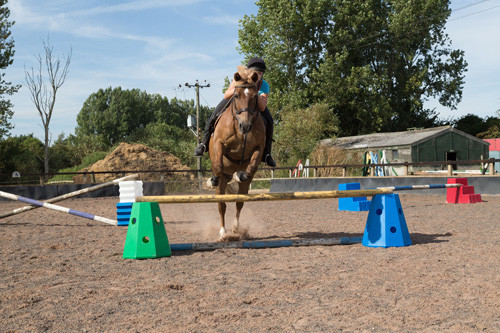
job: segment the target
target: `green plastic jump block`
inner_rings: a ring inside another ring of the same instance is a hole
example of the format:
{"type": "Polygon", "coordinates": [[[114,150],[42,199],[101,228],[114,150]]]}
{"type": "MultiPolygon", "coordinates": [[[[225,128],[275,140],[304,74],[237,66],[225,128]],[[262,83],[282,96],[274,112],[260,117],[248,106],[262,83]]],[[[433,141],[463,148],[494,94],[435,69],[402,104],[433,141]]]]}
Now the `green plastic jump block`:
{"type": "Polygon", "coordinates": [[[123,258],[128,259],[141,259],[167,257],[171,255],[171,251],[170,246],[163,222],[159,204],[155,202],[141,202],[133,204],[123,254],[123,258]]]}

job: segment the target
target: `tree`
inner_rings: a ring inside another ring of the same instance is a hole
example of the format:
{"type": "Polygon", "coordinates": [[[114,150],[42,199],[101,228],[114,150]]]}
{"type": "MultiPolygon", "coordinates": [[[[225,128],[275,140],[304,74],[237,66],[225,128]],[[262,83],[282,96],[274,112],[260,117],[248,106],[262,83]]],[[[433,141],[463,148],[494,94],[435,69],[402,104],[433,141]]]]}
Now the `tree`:
{"type": "Polygon", "coordinates": [[[453,122],[453,126],[457,129],[474,136],[482,132],[485,132],[488,128],[488,126],[485,119],[473,114],[468,114],[453,122]]]}
{"type": "MultiPolygon", "coordinates": [[[[8,0],[0,0],[0,68],[3,72],[7,67],[13,63],[14,49],[14,41],[11,35],[10,29],[14,23],[13,21],[8,21],[11,12],[7,6],[8,0]]],[[[0,139],[8,135],[13,126],[10,122],[10,118],[12,120],[13,112],[11,109],[13,105],[10,100],[6,99],[6,95],[11,95],[18,91],[21,85],[14,85],[10,82],[5,81],[5,73],[0,73],[0,139]]]]}
{"type": "Polygon", "coordinates": [[[442,105],[454,109],[461,98],[466,68],[463,51],[451,49],[451,40],[444,31],[446,21],[450,14],[449,1],[435,0],[393,1],[351,0],[324,1],[320,0],[262,0],[255,2],[259,8],[258,15],[244,16],[239,32],[239,50],[247,57],[258,55],[264,56],[269,66],[266,76],[272,90],[269,104],[276,109],[277,116],[285,105],[306,106],[325,101],[340,121],[339,135],[354,135],[379,131],[405,130],[409,127],[430,127],[438,120],[435,112],[424,108],[423,103],[426,99],[437,98],[442,105]]]}
{"type": "MultiPolygon", "coordinates": [[[[133,140],[140,141],[147,133],[146,129],[149,124],[156,123],[168,125],[165,127],[155,127],[156,130],[162,129],[166,130],[168,134],[176,136],[178,132],[175,128],[187,132],[187,115],[195,113],[194,101],[183,101],[175,99],[170,100],[157,94],[152,95],[138,89],[124,90],[120,87],[114,88],[108,87],[90,95],[84,103],[82,108],[77,116],[77,126],[76,131],[77,137],[90,136],[99,136],[111,146],[121,141],[133,140]]],[[[200,107],[201,122],[210,114],[210,109],[206,107],[200,107]]]]}
{"type": "Polygon", "coordinates": [[[12,181],[10,174],[14,171],[19,171],[22,175],[28,173],[40,173],[43,167],[42,162],[38,157],[41,153],[43,149],[42,142],[31,134],[29,135],[25,135],[10,137],[0,141],[0,174],[9,174],[9,176],[4,176],[0,177],[0,180],[5,181],[12,181]]]}
{"type": "Polygon", "coordinates": [[[337,119],[331,119],[331,115],[328,106],[324,103],[322,104],[315,104],[306,109],[287,109],[282,111],[282,119],[280,125],[280,130],[276,136],[276,144],[275,153],[282,163],[291,163],[295,164],[298,159],[305,159],[313,150],[319,141],[324,138],[323,134],[337,131],[337,119]]]}
{"type": "Polygon", "coordinates": [[[62,59],[53,55],[53,49],[48,38],[42,41],[44,50],[44,58],[39,54],[35,56],[38,64],[36,71],[32,66],[30,70],[25,70],[25,79],[31,95],[31,99],[35,106],[41,119],[44,130],[44,172],[49,173],[49,162],[50,130],[49,128],[56,100],[58,90],[65,83],[71,60],[71,49],[66,57],[62,59]],[[45,82],[43,71],[45,65],[47,77],[45,82]]]}

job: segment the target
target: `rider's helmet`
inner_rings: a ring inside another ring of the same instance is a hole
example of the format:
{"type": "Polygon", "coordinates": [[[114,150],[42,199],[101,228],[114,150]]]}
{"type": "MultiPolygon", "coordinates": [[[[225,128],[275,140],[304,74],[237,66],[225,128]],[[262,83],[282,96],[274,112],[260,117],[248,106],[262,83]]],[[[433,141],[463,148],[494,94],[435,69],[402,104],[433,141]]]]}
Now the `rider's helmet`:
{"type": "Polygon", "coordinates": [[[247,68],[256,71],[265,72],[266,68],[266,65],[263,59],[259,57],[254,57],[250,59],[247,65],[247,68]]]}

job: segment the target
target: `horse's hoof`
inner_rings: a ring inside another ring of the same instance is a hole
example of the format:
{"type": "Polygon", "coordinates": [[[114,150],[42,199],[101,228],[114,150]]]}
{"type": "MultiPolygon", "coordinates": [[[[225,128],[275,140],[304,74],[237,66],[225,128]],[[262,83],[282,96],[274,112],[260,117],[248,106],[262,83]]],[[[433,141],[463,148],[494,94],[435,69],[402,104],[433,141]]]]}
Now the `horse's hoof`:
{"type": "Polygon", "coordinates": [[[207,185],[208,187],[213,189],[214,188],[218,186],[219,182],[219,177],[213,177],[207,180],[207,185]]]}
{"type": "Polygon", "coordinates": [[[238,234],[240,232],[240,228],[239,225],[235,224],[234,223],[232,227],[232,231],[234,234],[238,234]]]}
{"type": "Polygon", "coordinates": [[[226,235],[226,229],[223,227],[222,227],[219,232],[220,237],[221,239],[225,237],[226,235]]]}
{"type": "Polygon", "coordinates": [[[236,182],[240,183],[243,183],[247,181],[248,180],[248,176],[246,172],[242,171],[238,171],[240,172],[236,172],[233,174],[233,178],[236,182]]]}

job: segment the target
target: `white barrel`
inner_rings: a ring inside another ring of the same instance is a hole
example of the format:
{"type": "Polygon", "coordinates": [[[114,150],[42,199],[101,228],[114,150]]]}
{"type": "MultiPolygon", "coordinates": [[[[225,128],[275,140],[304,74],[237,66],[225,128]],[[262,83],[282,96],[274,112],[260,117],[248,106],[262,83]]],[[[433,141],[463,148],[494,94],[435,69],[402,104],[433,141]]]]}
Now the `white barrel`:
{"type": "Polygon", "coordinates": [[[134,202],[136,201],[136,197],[142,197],[143,195],[143,182],[141,181],[121,181],[123,182],[119,182],[119,188],[120,196],[119,194],[120,203],[134,202]]]}

